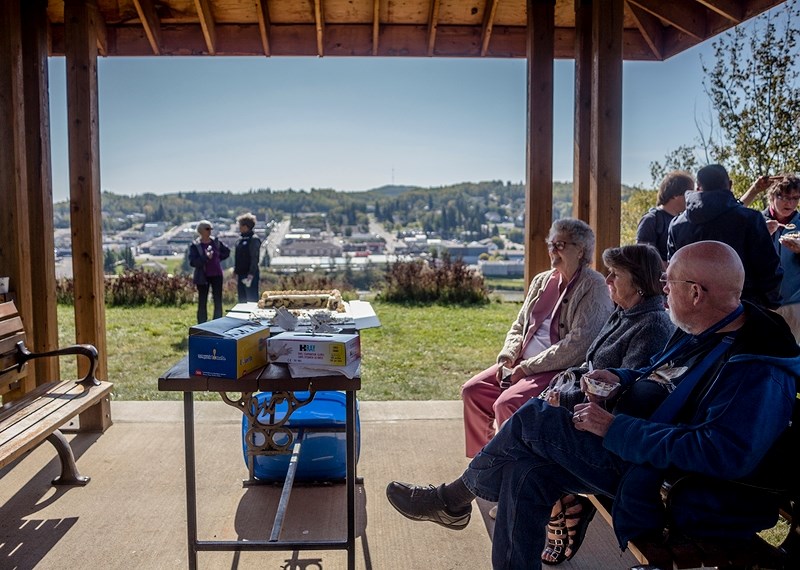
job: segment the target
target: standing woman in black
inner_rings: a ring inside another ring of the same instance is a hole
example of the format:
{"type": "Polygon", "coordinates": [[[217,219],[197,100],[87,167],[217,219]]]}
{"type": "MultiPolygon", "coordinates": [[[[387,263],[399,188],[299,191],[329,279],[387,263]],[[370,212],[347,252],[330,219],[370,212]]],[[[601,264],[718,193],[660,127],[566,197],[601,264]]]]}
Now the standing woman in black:
{"type": "Polygon", "coordinates": [[[197,287],[198,297],[197,322],[202,323],[207,321],[207,303],[209,288],[211,289],[214,308],[213,313],[213,319],[222,318],[222,304],[223,272],[221,261],[227,259],[230,254],[230,250],[226,245],[211,234],[213,228],[210,222],[202,219],[198,224],[196,230],[199,236],[189,247],[188,253],[189,263],[194,269],[193,281],[197,287]]]}
{"type": "Polygon", "coordinates": [[[257,220],[254,215],[250,213],[242,214],[237,220],[241,235],[235,245],[235,255],[234,272],[237,276],[237,284],[238,302],[254,302],[259,300],[259,260],[261,241],[253,232],[257,220]]]}

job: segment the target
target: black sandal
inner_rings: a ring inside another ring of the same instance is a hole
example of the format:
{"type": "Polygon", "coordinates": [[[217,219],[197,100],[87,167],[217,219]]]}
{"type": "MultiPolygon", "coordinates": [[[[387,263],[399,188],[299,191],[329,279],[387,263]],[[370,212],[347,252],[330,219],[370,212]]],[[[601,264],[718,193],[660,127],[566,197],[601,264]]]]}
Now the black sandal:
{"type": "Polygon", "coordinates": [[[551,517],[547,527],[547,544],[541,555],[542,563],[548,565],[556,565],[572,559],[582,544],[589,524],[596,512],[594,505],[585,497],[573,495],[567,495],[560,500],[562,508],[559,514],[551,517]],[[578,521],[573,524],[569,524],[570,521],[578,521]],[[565,505],[565,499],[569,501],[565,505]]]}

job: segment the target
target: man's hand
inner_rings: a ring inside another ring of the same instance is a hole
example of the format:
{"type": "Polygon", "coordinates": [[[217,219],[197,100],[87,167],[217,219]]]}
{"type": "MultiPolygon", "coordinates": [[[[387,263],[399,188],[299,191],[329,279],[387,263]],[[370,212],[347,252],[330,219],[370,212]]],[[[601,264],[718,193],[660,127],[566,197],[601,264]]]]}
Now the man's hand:
{"type": "Polygon", "coordinates": [[[580,380],[581,389],[587,396],[590,402],[602,403],[616,393],[619,386],[619,377],[607,370],[594,370],[583,375],[580,380]]]}
{"type": "Polygon", "coordinates": [[[592,402],[577,404],[574,409],[573,418],[573,423],[576,429],[593,433],[601,437],[605,436],[614,418],[612,414],[604,409],[601,404],[592,402]]]}

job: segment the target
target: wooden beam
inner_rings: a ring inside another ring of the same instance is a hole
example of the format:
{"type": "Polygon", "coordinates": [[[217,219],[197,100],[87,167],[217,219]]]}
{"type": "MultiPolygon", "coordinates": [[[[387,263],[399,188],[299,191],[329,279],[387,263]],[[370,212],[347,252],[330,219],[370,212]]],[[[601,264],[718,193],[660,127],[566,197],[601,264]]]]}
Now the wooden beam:
{"type": "Polygon", "coordinates": [[[152,49],[154,55],[161,55],[161,28],[160,21],[155,8],[154,0],[133,0],[137,12],[145,33],[152,49]]]}
{"type": "MultiPolygon", "coordinates": [[[[65,0],[65,37],[68,141],[70,192],[70,207],[76,342],[95,344],[99,353],[97,377],[104,380],[108,378],[103,263],[99,149],[99,126],[96,41],[94,20],[98,13],[96,0],[65,0]]],[[[78,372],[81,376],[87,372],[86,358],[78,360],[78,372]]]]}
{"type": "Polygon", "coordinates": [[[432,0],[429,21],[427,39],[427,54],[429,57],[434,55],[440,7],[440,0],[432,0]]]}
{"type": "Polygon", "coordinates": [[[322,3],[322,0],[314,0],[314,13],[316,34],[317,54],[320,58],[324,56],[324,11],[322,3]]]}
{"type": "Polygon", "coordinates": [[[650,48],[655,56],[659,60],[664,58],[664,28],[659,19],[638,7],[627,2],[629,10],[643,38],[650,48]]]}
{"type": "Polygon", "coordinates": [[[554,0],[527,0],[528,22],[527,63],[527,154],[525,222],[526,226],[525,239],[526,262],[525,271],[526,283],[530,283],[533,277],[550,266],[550,259],[544,243],[552,223],[554,79],[554,0]]]}
{"type": "Polygon", "coordinates": [[[637,6],[666,22],[668,24],[699,40],[706,39],[707,19],[705,7],[699,5],[693,0],[672,0],[665,2],[658,0],[628,0],[630,4],[637,6]]]}
{"type": "Polygon", "coordinates": [[[622,0],[593,0],[593,24],[592,47],[593,51],[592,88],[592,101],[591,170],[590,191],[591,207],[589,223],[596,233],[595,268],[603,268],[602,253],[606,248],[618,246],[620,241],[621,186],[622,92],[623,61],[622,56],[624,8],[622,0]]]}
{"type": "Polygon", "coordinates": [[[592,39],[592,0],[575,0],[575,40],[574,57],[575,61],[574,92],[574,148],[573,171],[573,217],[586,221],[590,220],[590,179],[591,151],[592,39]]]}
{"type": "Polygon", "coordinates": [[[704,6],[737,24],[741,23],[744,19],[744,10],[740,4],[740,3],[733,0],[695,0],[704,6]]]}
{"type": "Polygon", "coordinates": [[[372,55],[377,57],[379,49],[380,18],[380,0],[373,0],[373,19],[372,42],[372,55]]]}
{"type": "Polygon", "coordinates": [[[271,34],[271,26],[268,5],[268,0],[256,0],[259,32],[264,53],[268,58],[271,54],[270,42],[271,34]]]}
{"type": "MultiPolygon", "coordinates": [[[[0,272],[10,278],[9,291],[13,293],[24,324],[28,325],[32,322],[33,288],[29,255],[30,243],[28,212],[25,118],[21,32],[22,28],[20,2],[16,0],[0,2],[0,126],[0,221],[0,272]]],[[[19,389],[3,396],[4,401],[18,396],[33,389],[35,385],[35,374],[30,371],[19,389]]]]}
{"type": "MultiPolygon", "coordinates": [[[[30,266],[31,282],[35,284],[36,300],[32,306],[32,320],[28,323],[29,345],[36,352],[53,351],[59,347],[56,290],[50,131],[48,64],[48,33],[47,0],[29,0],[22,3],[22,58],[25,104],[25,140],[26,172],[28,192],[28,221],[29,246],[28,255],[30,266]]],[[[59,358],[41,358],[34,361],[36,383],[40,384],[60,377],[59,358]]]]}
{"type": "Polygon", "coordinates": [[[96,16],[93,20],[93,24],[95,28],[94,32],[96,37],[96,42],[98,53],[103,56],[107,56],[109,49],[109,33],[105,21],[98,9],[96,16]]]}
{"type": "Polygon", "coordinates": [[[195,0],[195,4],[198,17],[205,41],[207,50],[210,55],[215,55],[217,47],[215,21],[208,0],[195,0]]]}
{"type": "Polygon", "coordinates": [[[486,0],[486,5],[484,15],[481,35],[482,39],[481,44],[481,57],[485,57],[488,51],[489,43],[491,39],[492,31],[493,26],[499,0],[486,0]]]}

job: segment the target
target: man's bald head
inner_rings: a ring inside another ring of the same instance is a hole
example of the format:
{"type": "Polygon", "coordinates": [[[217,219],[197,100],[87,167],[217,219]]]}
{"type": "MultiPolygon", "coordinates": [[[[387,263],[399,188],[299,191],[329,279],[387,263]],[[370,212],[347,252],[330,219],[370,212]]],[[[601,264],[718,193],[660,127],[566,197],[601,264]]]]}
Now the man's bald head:
{"type": "Polygon", "coordinates": [[[724,243],[716,241],[701,241],[681,247],[671,258],[669,266],[670,279],[693,280],[704,288],[708,303],[706,307],[714,312],[728,313],[739,305],[745,277],[744,269],[740,257],[733,248],[724,243]]]}

